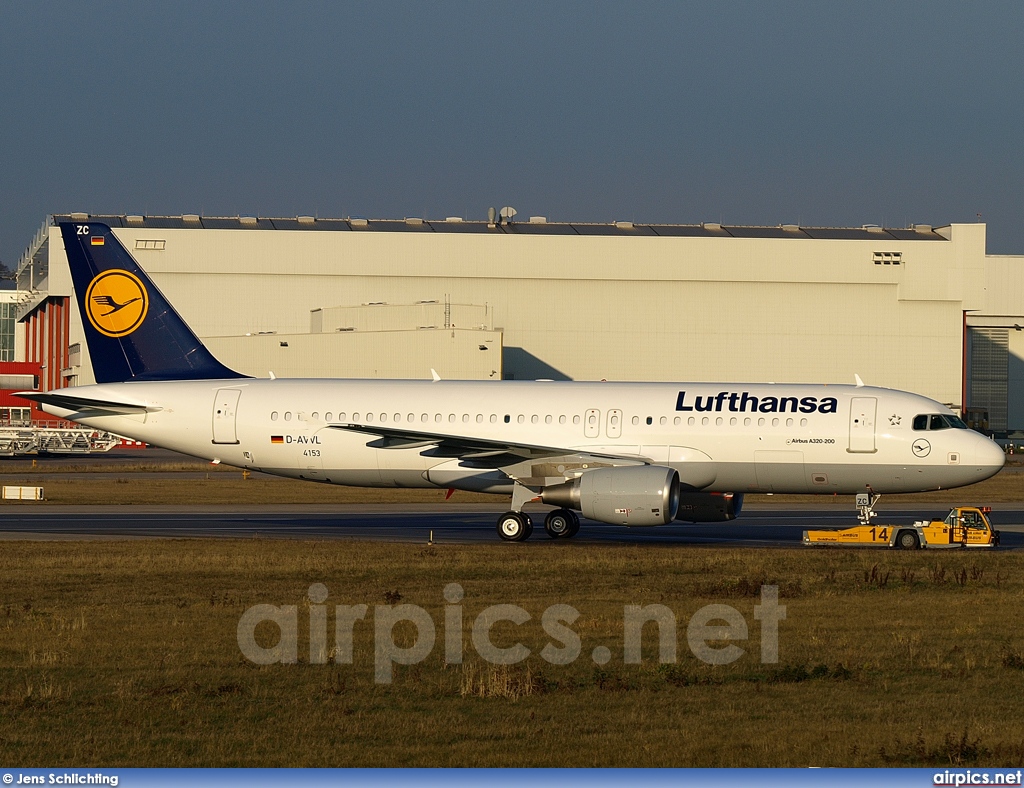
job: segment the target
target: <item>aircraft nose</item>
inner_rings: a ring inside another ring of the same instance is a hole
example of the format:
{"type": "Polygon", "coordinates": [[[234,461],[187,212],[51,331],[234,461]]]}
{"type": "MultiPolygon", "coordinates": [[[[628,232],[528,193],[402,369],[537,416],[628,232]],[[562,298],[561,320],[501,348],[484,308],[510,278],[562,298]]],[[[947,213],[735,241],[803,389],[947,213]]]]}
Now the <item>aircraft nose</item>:
{"type": "Polygon", "coordinates": [[[1005,455],[1001,447],[989,438],[977,434],[973,455],[974,465],[978,473],[978,481],[989,478],[999,472],[1005,464],[1005,455]]]}

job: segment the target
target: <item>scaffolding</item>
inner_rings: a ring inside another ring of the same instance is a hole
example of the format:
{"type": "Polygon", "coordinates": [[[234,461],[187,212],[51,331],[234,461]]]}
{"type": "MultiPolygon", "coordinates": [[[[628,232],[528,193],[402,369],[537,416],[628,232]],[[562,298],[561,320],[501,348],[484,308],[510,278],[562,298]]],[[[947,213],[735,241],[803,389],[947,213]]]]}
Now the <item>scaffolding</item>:
{"type": "Polygon", "coordinates": [[[63,427],[55,428],[31,426],[29,427],[0,427],[0,456],[12,456],[30,454],[81,454],[105,452],[120,444],[121,438],[111,433],[87,428],[63,427]]]}

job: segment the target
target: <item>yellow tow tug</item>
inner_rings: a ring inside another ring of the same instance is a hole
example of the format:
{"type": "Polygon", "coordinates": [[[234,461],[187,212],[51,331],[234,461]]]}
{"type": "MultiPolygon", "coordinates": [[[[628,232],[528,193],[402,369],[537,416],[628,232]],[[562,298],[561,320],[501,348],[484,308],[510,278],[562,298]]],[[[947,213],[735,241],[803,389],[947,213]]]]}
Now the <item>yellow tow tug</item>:
{"type": "Polygon", "coordinates": [[[935,548],[992,548],[999,544],[999,532],[993,530],[987,516],[991,507],[954,507],[943,520],[918,521],[911,525],[879,525],[870,523],[870,517],[874,515],[873,506],[879,496],[871,496],[865,507],[858,496],[858,507],[861,511],[862,525],[841,529],[808,530],[803,532],[803,544],[808,545],[842,545],[883,547],[904,549],[935,548]]]}

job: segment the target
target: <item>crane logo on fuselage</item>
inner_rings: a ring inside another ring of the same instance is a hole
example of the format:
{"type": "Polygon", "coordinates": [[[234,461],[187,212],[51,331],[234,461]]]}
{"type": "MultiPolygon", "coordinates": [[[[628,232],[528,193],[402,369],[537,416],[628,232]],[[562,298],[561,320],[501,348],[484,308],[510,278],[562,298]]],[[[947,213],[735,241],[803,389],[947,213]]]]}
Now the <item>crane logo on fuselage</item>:
{"type": "Polygon", "coordinates": [[[801,398],[793,396],[776,397],[772,396],[753,397],[749,392],[720,392],[716,395],[698,395],[693,398],[692,404],[688,404],[685,391],[679,391],[675,411],[718,412],[726,411],[733,412],[785,413],[837,413],[838,405],[838,398],[806,396],[801,398]]]}
{"type": "Polygon", "coordinates": [[[103,335],[115,338],[129,335],[141,325],[147,314],[149,302],[148,292],[140,279],[130,272],[120,269],[111,269],[98,274],[89,284],[84,300],[86,314],[92,326],[103,335]]]}

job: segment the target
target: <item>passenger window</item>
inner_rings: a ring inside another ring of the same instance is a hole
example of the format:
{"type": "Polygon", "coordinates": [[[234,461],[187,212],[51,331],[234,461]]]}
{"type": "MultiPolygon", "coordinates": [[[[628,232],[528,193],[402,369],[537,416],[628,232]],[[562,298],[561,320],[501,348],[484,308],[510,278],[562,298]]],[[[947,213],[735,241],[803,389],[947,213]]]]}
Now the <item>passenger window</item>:
{"type": "Polygon", "coordinates": [[[735,417],[731,417],[729,421],[730,426],[736,426],[738,423],[738,419],[735,417]]]}
{"type": "Polygon", "coordinates": [[[382,422],[386,422],[387,420],[387,414],[385,413],[381,413],[380,416],[380,421],[382,422]]]}
{"type": "Polygon", "coordinates": [[[463,423],[467,423],[471,420],[469,414],[463,414],[462,419],[463,423]]]}
{"type": "Polygon", "coordinates": [[[414,423],[415,421],[415,414],[411,413],[407,414],[407,419],[409,423],[414,423]]]}
{"type": "Polygon", "coordinates": [[[506,414],[504,417],[504,423],[508,424],[511,420],[510,414],[506,414]]]}
{"type": "Polygon", "coordinates": [[[791,418],[787,418],[786,421],[786,426],[791,428],[794,424],[794,420],[791,418]]]}
{"type": "Polygon", "coordinates": [[[648,425],[652,425],[653,423],[653,418],[649,416],[646,419],[646,424],[648,425]]]}
{"type": "Polygon", "coordinates": [[[800,426],[805,428],[808,424],[808,420],[805,418],[801,418],[800,422],[800,426]]]}
{"type": "Polygon", "coordinates": [[[762,417],[758,419],[758,426],[764,427],[766,423],[766,419],[762,417]]]}
{"type": "Polygon", "coordinates": [[[537,424],[538,422],[538,417],[535,413],[531,418],[531,423],[533,424],[537,424]]]}
{"type": "Polygon", "coordinates": [[[438,413],[436,413],[434,419],[435,423],[440,423],[442,420],[442,415],[438,413]]]}
{"type": "Polygon", "coordinates": [[[453,423],[457,420],[455,414],[449,414],[449,418],[448,419],[449,423],[453,423]]]}
{"type": "Polygon", "coordinates": [[[292,413],[290,412],[285,412],[284,416],[284,420],[287,421],[291,421],[292,417],[292,413]]]}
{"type": "Polygon", "coordinates": [[[716,426],[722,426],[724,422],[724,421],[723,417],[717,417],[716,420],[716,426]]]}
{"type": "Polygon", "coordinates": [[[695,417],[691,416],[688,419],[688,426],[693,426],[697,423],[695,417]]]}
{"type": "Polygon", "coordinates": [[[745,417],[743,422],[744,426],[751,426],[753,420],[749,417],[745,417]]]}
{"type": "Polygon", "coordinates": [[[638,416],[634,416],[631,421],[634,426],[638,425],[639,423],[639,418],[638,416]]]}
{"type": "Polygon", "coordinates": [[[566,416],[564,415],[560,415],[559,418],[559,424],[564,425],[566,422],[566,416]]]}
{"type": "Polygon", "coordinates": [[[279,416],[278,412],[276,411],[275,411],[271,413],[271,420],[273,421],[277,421],[279,416]]]}
{"type": "Polygon", "coordinates": [[[483,415],[481,414],[477,414],[476,417],[476,422],[479,423],[483,423],[484,419],[483,415]]]}
{"type": "Polygon", "coordinates": [[[341,411],[338,415],[339,422],[340,421],[345,421],[346,419],[346,413],[341,411]]]}
{"type": "Polygon", "coordinates": [[[550,415],[546,415],[545,418],[545,424],[552,424],[552,416],[550,415]]]}
{"type": "Polygon", "coordinates": [[[319,415],[318,412],[312,412],[311,417],[314,421],[318,420],[319,415]]]}
{"type": "Polygon", "coordinates": [[[681,423],[681,417],[677,416],[673,418],[673,424],[678,427],[681,423]]]}
{"type": "Polygon", "coordinates": [[[663,426],[667,424],[667,417],[663,416],[659,418],[659,424],[663,426]]]}
{"type": "Polygon", "coordinates": [[[709,417],[703,417],[701,422],[703,426],[706,426],[710,424],[710,420],[709,417]]]}
{"type": "Polygon", "coordinates": [[[497,418],[496,414],[491,414],[489,420],[492,424],[497,422],[497,418]]]}
{"type": "Polygon", "coordinates": [[[525,421],[525,416],[521,414],[517,416],[517,422],[522,425],[525,421]]]}
{"type": "Polygon", "coordinates": [[[773,418],[772,421],[772,426],[775,427],[779,426],[780,420],[777,418],[773,418]]]}
{"type": "Polygon", "coordinates": [[[372,423],[374,418],[373,414],[368,412],[366,415],[365,419],[367,423],[372,423]]]}
{"type": "Polygon", "coordinates": [[[429,421],[429,414],[426,413],[422,413],[421,415],[420,422],[425,423],[429,421]]]}
{"type": "Polygon", "coordinates": [[[573,424],[578,426],[581,422],[581,418],[578,414],[573,417],[573,424]]]}
{"type": "Polygon", "coordinates": [[[392,419],[396,422],[401,422],[401,414],[399,413],[395,413],[392,419]]]}

